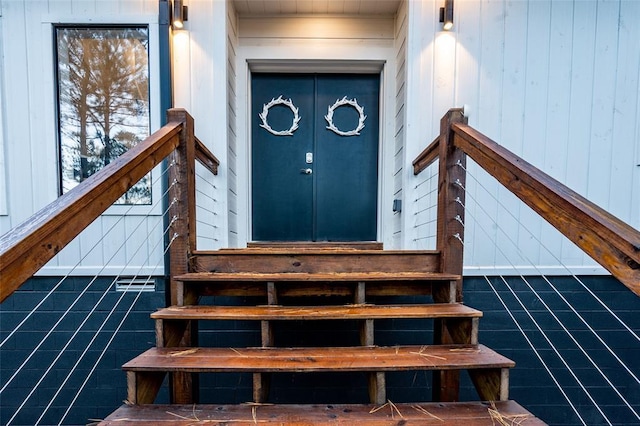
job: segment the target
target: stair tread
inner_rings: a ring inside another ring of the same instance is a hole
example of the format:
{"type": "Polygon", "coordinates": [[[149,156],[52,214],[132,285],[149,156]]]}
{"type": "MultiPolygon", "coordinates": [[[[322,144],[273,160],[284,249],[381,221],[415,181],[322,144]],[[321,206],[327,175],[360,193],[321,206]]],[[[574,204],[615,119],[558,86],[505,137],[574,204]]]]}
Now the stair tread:
{"type": "Polygon", "coordinates": [[[362,249],[358,248],[329,246],[324,247],[320,246],[315,246],[293,247],[282,245],[283,246],[263,247],[233,248],[227,248],[215,250],[197,250],[192,253],[195,255],[245,255],[250,254],[265,255],[285,255],[294,256],[300,254],[313,254],[329,256],[329,255],[338,254],[362,256],[366,255],[385,256],[410,255],[429,255],[440,254],[440,251],[434,250],[394,250],[362,249]]]}
{"type": "Polygon", "coordinates": [[[343,282],[399,281],[448,281],[460,279],[460,275],[429,272],[356,272],[322,273],[293,272],[273,273],[233,272],[194,272],[173,277],[178,281],[201,282],[261,282],[265,281],[280,282],[328,282],[332,281],[343,282]]]}
{"type": "Polygon", "coordinates": [[[482,345],[442,345],[428,346],[365,347],[279,348],[152,348],[124,365],[122,369],[133,371],[236,372],[286,372],[373,371],[433,370],[493,368],[511,368],[516,364],[507,358],[482,345]]]}
{"type": "Polygon", "coordinates": [[[202,422],[207,424],[244,425],[265,424],[294,425],[359,424],[375,426],[396,425],[401,421],[403,425],[440,425],[493,426],[497,424],[516,424],[526,426],[546,425],[517,403],[510,400],[491,403],[484,402],[428,403],[394,403],[398,410],[393,412],[389,405],[382,407],[370,404],[301,405],[285,404],[190,405],[123,405],[99,424],[103,426],[114,426],[126,423],[141,426],[153,425],[174,426],[190,425],[196,422],[202,422]]]}
{"type": "Polygon", "coordinates": [[[464,305],[456,303],[446,304],[406,305],[369,305],[293,306],[214,306],[206,305],[174,306],[161,309],[150,315],[154,319],[218,320],[297,320],[312,319],[316,320],[351,319],[415,318],[473,318],[482,316],[482,312],[464,305]]]}

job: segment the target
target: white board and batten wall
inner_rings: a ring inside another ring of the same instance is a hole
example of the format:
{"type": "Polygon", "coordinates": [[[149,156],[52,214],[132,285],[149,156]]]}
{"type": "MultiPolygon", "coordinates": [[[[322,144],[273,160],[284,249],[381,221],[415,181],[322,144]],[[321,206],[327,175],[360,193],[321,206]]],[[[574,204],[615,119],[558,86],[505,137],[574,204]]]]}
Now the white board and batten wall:
{"type": "MultiPolygon", "coordinates": [[[[159,87],[158,0],[1,0],[0,35],[0,50],[3,54],[0,66],[0,131],[0,176],[0,202],[6,201],[0,209],[0,233],[6,232],[55,199],[59,190],[55,69],[53,24],[116,24],[149,25],[149,40],[151,132],[160,128],[159,87]]],[[[152,173],[153,183],[153,206],[113,206],[42,269],[39,274],[59,276],[70,272],[76,275],[161,275],[163,271],[162,215],[160,173],[159,168],[152,173]]]]}
{"type": "MultiPolygon", "coordinates": [[[[450,33],[440,31],[438,25],[438,2],[409,1],[409,61],[407,106],[406,183],[411,181],[409,166],[412,158],[437,134],[440,116],[451,106],[466,106],[469,124],[636,228],[640,225],[640,72],[640,1],[505,1],[481,0],[455,2],[455,29],[450,33]]],[[[466,273],[569,273],[561,264],[577,274],[602,273],[602,269],[507,192],[471,164],[469,168],[465,246],[466,273]]],[[[404,185],[405,213],[409,218],[417,207],[411,204],[413,185],[404,185]]],[[[409,223],[406,227],[405,246],[418,248],[409,223]]]]}
{"type": "MultiPolygon", "coordinates": [[[[313,68],[340,70],[340,65],[376,65],[383,71],[380,170],[379,240],[388,248],[429,248],[432,242],[417,225],[428,216],[414,200],[424,198],[424,176],[413,177],[411,161],[438,134],[440,117],[451,107],[466,106],[469,124],[635,227],[640,228],[640,32],[640,1],[601,1],[482,0],[455,2],[454,31],[443,32],[437,18],[440,1],[404,1],[395,17],[317,16],[239,17],[227,0],[192,1],[186,30],[173,33],[174,105],[185,108],[195,117],[196,133],[222,162],[219,176],[202,178],[208,195],[201,213],[212,226],[198,224],[201,236],[197,242],[204,247],[243,246],[250,237],[250,90],[250,71],[283,69],[308,71],[313,68]],[[402,199],[402,213],[392,212],[393,199],[402,199]]],[[[61,15],[74,22],[117,19],[122,22],[146,15],[153,27],[157,22],[157,0],[61,0],[39,1],[1,0],[2,61],[0,165],[4,164],[0,179],[0,201],[6,198],[5,211],[0,206],[0,232],[6,231],[57,196],[57,169],[52,52],[50,21],[61,15]]],[[[466,273],[568,273],[561,264],[578,273],[602,273],[601,269],[474,166],[469,164],[465,252],[466,273]],[[509,258],[514,243],[524,254],[509,258]]],[[[93,226],[88,236],[71,244],[69,254],[44,270],[55,275],[76,262],[87,247],[119,217],[105,215],[93,226]]],[[[80,263],[87,270],[97,267],[115,250],[104,241],[98,251],[80,263]]],[[[127,235],[132,214],[117,231],[127,235]]],[[[151,46],[157,45],[157,37],[150,35],[151,46]]],[[[153,217],[145,226],[152,229],[153,217]]]]}

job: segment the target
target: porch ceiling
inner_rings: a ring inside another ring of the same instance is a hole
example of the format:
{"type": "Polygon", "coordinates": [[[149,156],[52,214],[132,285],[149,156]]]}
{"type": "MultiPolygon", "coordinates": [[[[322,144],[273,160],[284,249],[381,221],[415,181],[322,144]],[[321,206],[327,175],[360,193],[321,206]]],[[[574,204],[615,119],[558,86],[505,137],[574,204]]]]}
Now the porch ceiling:
{"type": "Polygon", "coordinates": [[[284,15],[299,14],[303,15],[316,14],[338,14],[361,15],[394,15],[403,0],[232,0],[237,13],[241,16],[260,15],[284,15]]]}

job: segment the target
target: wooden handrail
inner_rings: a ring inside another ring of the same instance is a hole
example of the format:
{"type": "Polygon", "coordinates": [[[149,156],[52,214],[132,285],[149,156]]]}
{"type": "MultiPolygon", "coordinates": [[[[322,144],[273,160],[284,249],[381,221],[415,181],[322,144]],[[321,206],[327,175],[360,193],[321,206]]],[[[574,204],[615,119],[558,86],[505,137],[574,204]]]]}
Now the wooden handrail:
{"type": "Polygon", "coordinates": [[[440,134],[419,154],[413,162],[414,171],[414,175],[417,175],[428,167],[438,158],[439,152],[440,134]]]}
{"type": "Polygon", "coordinates": [[[36,213],[24,222],[0,237],[0,303],[4,300],[52,258],[128,190],[172,152],[176,149],[180,142],[179,136],[184,123],[177,121],[172,121],[163,127],[92,176],[36,213]]]}
{"type": "Polygon", "coordinates": [[[615,277],[637,295],[640,295],[640,232],[575,192],[466,124],[454,123],[451,128],[455,134],[453,144],[463,151],[492,176],[606,269],[615,277]]]}
{"type": "Polygon", "coordinates": [[[195,136],[195,158],[206,168],[214,175],[218,175],[218,169],[220,162],[210,150],[195,136]]]}
{"type": "MultiPolygon", "coordinates": [[[[447,128],[441,124],[441,134],[413,160],[414,176],[418,174],[429,166],[445,152],[459,150],[469,156],[480,166],[607,270],[633,292],[640,297],[640,232],[575,192],[465,123],[461,122],[450,122],[447,128]],[[452,145],[448,148],[440,146],[443,142],[452,145]],[[453,139],[447,136],[453,131],[453,139]]],[[[451,186],[440,176],[439,181],[439,204],[451,198],[441,192],[451,186]]],[[[439,229],[446,223],[452,223],[450,214],[443,217],[439,213],[438,224],[439,229]]],[[[460,113],[460,109],[452,109],[443,118],[443,122],[454,114],[460,113]]],[[[438,244],[440,249],[446,246],[446,241],[442,240],[438,244]]],[[[451,233],[438,230],[441,238],[451,233]]],[[[440,174],[449,169],[440,167],[440,174]]],[[[456,254],[461,262],[462,254],[456,254]]]]}

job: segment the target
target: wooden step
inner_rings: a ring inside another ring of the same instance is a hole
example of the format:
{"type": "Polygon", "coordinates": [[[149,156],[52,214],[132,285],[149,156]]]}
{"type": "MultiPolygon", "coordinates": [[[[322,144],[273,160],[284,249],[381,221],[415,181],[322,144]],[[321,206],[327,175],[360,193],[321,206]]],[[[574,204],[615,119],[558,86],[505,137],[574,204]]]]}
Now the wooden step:
{"type": "Polygon", "coordinates": [[[179,345],[190,321],[231,320],[251,320],[262,321],[263,346],[273,346],[273,331],[267,321],[306,320],[364,320],[361,332],[360,345],[374,345],[373,320],[388,319],[439,319],[441,323],[440,327],[448,333],[449,338],[448,343],[465,344],[478,344],[478,325],[482,312],[458,303],[444,304],[411,305],[368,305],[364,304],[336,306],[281,306],[277,305],[263,306],[221,306],[199,305],[177,306],[161,309],[150,315],[156,322],[156,343],[158,347],[173,347],[179,345]]]}
{"type": "Polygon", "coordinates": [[[338,272],[330,273],[320,272],[316,273],[302,272],[272,273],[244,272],[198,272],[175,276],[175,279],[180,281],[203,282],[232,282],[236,283],[259,282],[366,282],[393,281],[449,281],[458,279],[459,275],[430,272],[338,272]]]}
{"type": "Polygon", "coordinates": [[[435,346],[361,347],[284,348],[152,348],[124,365],[123,369],[127,371],[129,402],[140,404],[153,402],[166,372],[187,372],[196,373],[219,372],[247,372],[254,373],[351,371],[374,372],[422,370],[468,370],[482,400],[506,400],[508,396],[508,369],[513,367],[515,363],[482,345],[439,345],[435,346]]]}
{"type": "Polygon", "coordinates": [[[151,318],[169,320],[312,320],[376,319],[383,319],[396,318],[400,319],[421,318],[482,318],[482,312],[461,304],[456,303],[442,304],[410,305],[370,305],[292,306],[267,305],[263,306],[213,306],[203,305],[175,306],[161,309],[151,314],[151,318]]]}
{"type": "Polygon", "coordinates": [[[544,422],[534,416],[514,401],[499,401],[490,403],[482,402],[448,403],[402,403],[379,405],[282,405],[260,404],[222,405],[124,405],[98,424],[102,426],[118,426],[124,424],[133,424],[137,426],[184,426],[197,424],[218,425],[249,426],[266,424],[307,426],[314,425],[355,425],[378,426],[402,425],[483,426],[508,425],[535,426],[544,426],[544,422]]]}
{"type": "Polygon", "coordinates": [[[366,296],[432,295],[439,294],[439,302],[455,302],[455,283],[460,279],[459,275],[428,272],[351,272],[323,273],[294,272],[280,273],[259,273],[199,272],[176,276],[178,305],[194,304],[199,296],[256,296],[263,297],[268,294],[267,283],[276,283],[278,295],[286,297],[307,296],[351,296],[355,294],[355,285],[366,282],[366,296]]]}
{"type": "Polygon", "coordinates": [[[244,272],[267,273],[318,273],[368,272],[372,271],[385,272],[436,272],[440,270],[440,253],[436,251],[406,251],[384,250],[368,250],[337,248],[297,248],[277,247],[273,248],[226,249],[214,251],[197,251],[192,254],[191,263],[191,272],[224,272],[231,273],[244,272]]]}

